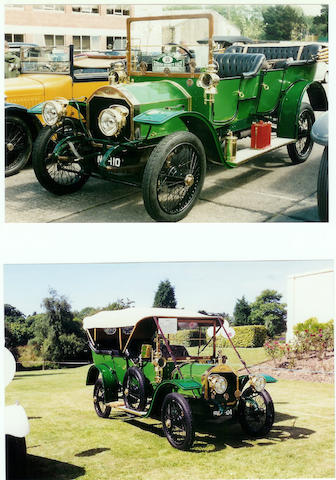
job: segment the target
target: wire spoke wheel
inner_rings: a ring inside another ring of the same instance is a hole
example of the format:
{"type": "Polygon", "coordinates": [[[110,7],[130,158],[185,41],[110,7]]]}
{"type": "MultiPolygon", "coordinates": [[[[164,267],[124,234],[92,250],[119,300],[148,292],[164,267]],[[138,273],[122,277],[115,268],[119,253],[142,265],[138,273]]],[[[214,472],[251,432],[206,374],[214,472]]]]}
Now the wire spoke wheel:
{"type": "Polygon", "coordinates": [[[266,390],[259,392],[253,391],[252,388],[248,388],[243,394],[241,398],[238,411],[239,415],[239,420],[243,429],[251,436],[259,436],[266,435],[272,427],[274,420],[274,408],[272,399],[266,390]]]}
{"type": "Polygon", "coordinates": [[[96,382],[94,388],[93,395],[94,407],[96,412],[99,417],[106,418],[108,417],[111,411],[111,407],[105,405],[105,393],[103,384],[101,379],[99,378],[96,382]]]}
{"type": "Polygon", "coordinates": [[[298,139],[295,143],[288,145],[287,149],[290,157],[293,163],[296,164],[304,162],[309,156],[312,150],[313,146],[313,142],[310,135],[311,129],[315,120],[314,113],[311,106],[307,103],[302,103],[300,113],[298,119],[298,139]]]}
{"type": "Polygon", "coordinates": [[[174,447],[181,450],[188,450],[192,445],[194,438],[194,434],[191,411],[188,402],[182,395],[176,393],[172,393],[167,395],[163,403],[161,418],[164,432],[170,444],[174,447]]]}
{"type": "Polygon", "coordinates": [[[28,126],[24,120],[16,115],[10,113],[5,115],[5,176],[7,177],[18,173],[27,163],[30,157],[32,149],[32,134],[28,126]]]}
{"type": "Polygon", "coordinates": [[[135,367],[130,367],[127,371],[124,378],[123,385],[123,393],[125,406],[133,410],[142,411],[144,410],[147,403],[147,398],[146,385],[145,378],[143,372],[139,368],[135,367]]]}
{"type": "Polygon", "coordinates": [[[89,177],[90,169],[87,161],[84,160],[86,146],[84,141],[80,138],[72,139],[70,137],[75,133],[72,126],[68,125],[61,125],[63,126],[47,127],[43,128],[36,140],[33,151],[33,165],[36,176],[42,186],[51,192],[60,195],[74,192],[78,190],[85,184],[89,177]],[[68,136],[69,139],[59,148],[59,142],[68,136]]]}
{"type": "Polygon", "coordinates": [[[189,132],[177,132],[163,139],[154,149],[147,163],[144,174],[143,183],[143,187],[144,201],[146,209],[153,219],[159,221],[178,221],[185,217],[193,206],[202,188],[205,176],[206,162],[205,154],[203,146],[198,138],[193,134],[189,132]]]}

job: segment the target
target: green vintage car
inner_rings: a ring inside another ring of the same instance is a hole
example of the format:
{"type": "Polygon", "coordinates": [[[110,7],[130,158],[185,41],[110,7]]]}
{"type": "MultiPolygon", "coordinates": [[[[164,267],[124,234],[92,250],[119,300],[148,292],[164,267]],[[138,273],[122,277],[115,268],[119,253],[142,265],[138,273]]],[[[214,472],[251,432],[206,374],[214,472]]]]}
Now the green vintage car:
{"type": "Polygon", "coordinates": [[[128,18],[127,29],[127,72],[122,64],[115,65],[109,76],[109,85],[99,88],[87,99],[56,99],[36,108],[33,113],[42,113],[47,126],[40,134],[35,144],[33,162],[36,177],[44,188],[59,195],[78,191],[91,176],[142,187],[145,207],[152,218],[158,221],[178,221],[188,214],[200,193],[204,182],[207,161],[232,168],[260,154],[286,145],[292,163],[301,163],[309,157],[313,143],[309,136],[314,119],[314,110],[328,110],[326,93],[320,83],[313,81],[318,56],[314,48],[306,49],[300,60],[289,58],[271,62],[261,53],[215,53],[213,46],[213,19],[210,14],[128,18]],[[236,151],[239,140],[250,135],[252,122],[266,122],[272,130],[271,143],[262,149],[246,148],[236,151]],[[207,44],[197,42],[202,37],[211,39],[207,44]],[[61,136],[57,137],[61,126],[66,130],[61,136]],[[302,101],[307,92],[310,104],[302,101]]]}
{"type": "Polygon", "coordinates": [[[267,375],[252,375],[232,343],[233,347],[246,370],[246,374],[239,374],[226,363],[226,357],[216,350],[216,339],[221,333],[231,341],[233,331],[222,317],[205,315],[180,309],[150,308],[146,309],[131,308],[117,311],[102,311],[84,319],[84,327],[87,333],[94,363],[88,371],[86,385],[94,385],[93,396],[94,409],[99,417],[108,418],[112,408],[134,416],[161,418],[164,433],[172,446],[178,449],[187,450],[193,445],[195,430],[200,424],[203,428],[214,422],[239,421],[244,431],[250,436],[265,436],[272,427],[274,419],[274,407],[271,397],[264,387],[267,382],[276,382],[274,378],[267,375]],[[193,340],[192,353],[185,346],[175,343],[183,331],[187,331],[193,340]]]}

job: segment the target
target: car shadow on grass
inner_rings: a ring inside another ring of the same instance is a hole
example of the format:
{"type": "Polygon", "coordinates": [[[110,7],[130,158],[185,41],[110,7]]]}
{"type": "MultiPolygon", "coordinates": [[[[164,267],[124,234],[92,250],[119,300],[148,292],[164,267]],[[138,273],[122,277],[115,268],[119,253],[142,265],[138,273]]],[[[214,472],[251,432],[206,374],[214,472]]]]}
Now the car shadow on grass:
{"type": "Polygon", "coordinates": [[[62,480],[69,480],[76,479],[86,474],[86,470],[82,467],[68,463],[55,460],[49,458],[36,456],[28,454],[27,459],[26,475],[24,476],[24,480],[49,480],[53,479],[62,480]]]}
{"type": "MultiPolygon", "coordinates": [[[[229,446],[232,448],[256,448],[262,446],[274,445],[289,440],[300,440],[309,438],[316,431],[309,429],[295,426],[295,422],[297,417],[277,412],[274,424],[270,432],[265,436],[257,439],[249,437],[241,428],[239,424],[235,423],[217,424],[209,425],[205,428],[199,425],[196,428],[195,441],[190,451],[196,453],[213,452],[223,450],[229,446]],[[292,425],[279,425],[276,423],[293,420],[292,425]]],[[[124,421],[144,431],[149,432],[165,439],[161,422],[153,423],[150,424],[139,419],[127,417],[124,421]]]]}

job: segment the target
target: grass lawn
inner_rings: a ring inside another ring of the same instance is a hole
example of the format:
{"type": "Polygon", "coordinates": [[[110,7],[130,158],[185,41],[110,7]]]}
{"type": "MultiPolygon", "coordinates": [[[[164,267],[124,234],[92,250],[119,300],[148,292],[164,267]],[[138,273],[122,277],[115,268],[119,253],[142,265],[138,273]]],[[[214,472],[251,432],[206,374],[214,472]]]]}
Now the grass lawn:
{"type": "Polygon", "coordinates": [[[282,380],[268,387],[275,403],[276,416],[274,425],[267,438],[252,440],[242,433],[239,425],[232,425],[210,433],[197,433],[193,449],[189,452],[182,452],[172,448],[162,433],[160,422],[149,419],[134,419],[121,414],[112,414],[109,419],[98,419],[92,405],[92,387],[85,387],[87,367],[73,369],[48,371],[19,372],[6,390],[6,405],[13,404],[17,399],[24,406],[29,417],[31,431],[27,438],[28,464],[32,472],[29,478],[67,480],[79,478],[94,480],[174,480],[201,480],[239,478],[309,478],[334,477],[334,385],[282,380]]]}

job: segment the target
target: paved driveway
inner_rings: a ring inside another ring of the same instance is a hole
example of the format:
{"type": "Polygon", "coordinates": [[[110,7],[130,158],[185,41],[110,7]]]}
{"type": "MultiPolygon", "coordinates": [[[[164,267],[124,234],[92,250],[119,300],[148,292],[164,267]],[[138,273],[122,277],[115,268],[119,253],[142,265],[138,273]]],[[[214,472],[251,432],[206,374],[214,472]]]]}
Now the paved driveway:
{"type": "MultiPolygon", "coordinates": [[[[305,163],[298,165],[292,165],[288,156],[286,147],[273,151],[234,169],[227,170],[219,166],[209,165],[204,186],[199,199],[190,213],[182,222],[318,222],[316,194],[317,176],[323,148],[315,144],[311,155],[305,163]]],[[[52,194],[43,189],[37,181],[32,168],[28,167],[16,175],[5,179],[6,193],[6,222],[73,222],[77,223],[96,222],[152,222],[143,205],[141,189],[112,183],[101,180],[92,179],[77,193],[60,197],[52,194]]]]}

